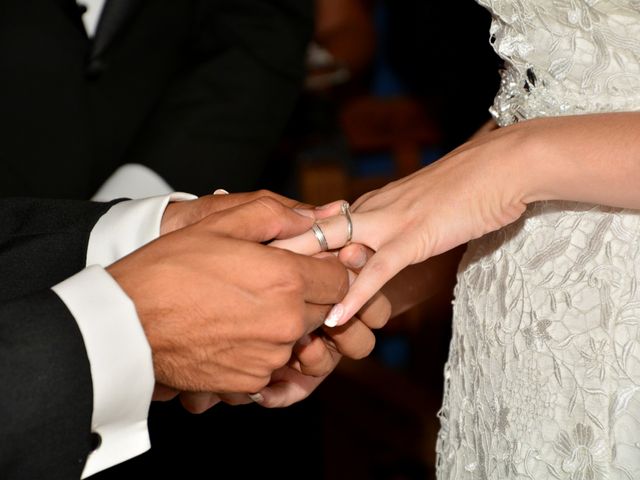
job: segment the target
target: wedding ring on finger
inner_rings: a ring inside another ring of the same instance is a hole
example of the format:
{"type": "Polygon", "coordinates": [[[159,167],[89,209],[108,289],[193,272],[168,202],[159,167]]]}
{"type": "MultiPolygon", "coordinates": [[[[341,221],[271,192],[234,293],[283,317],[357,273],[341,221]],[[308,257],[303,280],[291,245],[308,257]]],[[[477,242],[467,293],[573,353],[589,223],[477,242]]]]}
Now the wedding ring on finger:
{"type": "Polygon", "coordinates": [[[314,255],[319,252],[337,249],[343,247],[346,243],[345,238],[353,228],[349,226],[349,216],[338,213],[336,215],[322,219],[312,225],[308,231],[296,237],[282,240],[274,240],[269,244],[275,247],[283,248],[296,253],[304,255],[314,255]],[[348,223],[345,230],[345,220],[348,223]]]}
{"type": "Polygon", "coordinates": [[[319,243],[322,252],[329,250],[329,248],[327,240],[323,232],[318,223],[314,223],[312,226],[312,230],[314,235],[319,243]]]}
{"type": "Polygon", "coordinates": [[[341,205],[341,214],[344,215],[347,221],[347,239],[345,245],[352,241],[353,235],[353,223],[350,210],[350,205],[347,201],[341,205]]]}

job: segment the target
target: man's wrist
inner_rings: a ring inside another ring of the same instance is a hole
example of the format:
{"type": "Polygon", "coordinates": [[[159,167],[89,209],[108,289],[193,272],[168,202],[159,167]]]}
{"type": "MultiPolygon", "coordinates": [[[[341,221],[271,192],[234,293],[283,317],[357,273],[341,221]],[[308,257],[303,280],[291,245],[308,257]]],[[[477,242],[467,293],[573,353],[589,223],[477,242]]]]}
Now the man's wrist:
{"type": "Polygon", "coordinates": [[[182,207],[181,202],[170,202],[165,209],[161,220],[159,234],[161,236],[184,227],[191,222],[185,218],[184,210],[182,207]]]}
{"type": "Polygon", "coordinates": [[[92,432],[100,436],[99,446],[89,457],[83,473],[83,478],[140,454],[149,448],[149,440],[146,423],[148,410],[154,385],[154,377],[151,350],[131,300],[112,277],[100,267],[94,266],[84,270],[53,287],[53,291],[59,296],[74,317],[82,336],[90,365],[93,390],[92,432]]]}
{"type": "Polygon", "coordinates": [[[165,210],[170,202],[177,202],[195,199],[195,196],[184,193],[174,193],[174,194],[138,200],[131,200],[122,202],[115,205],[101,217],[92,230],[87,251],[87,265],[96,265],[107,266],[157,238],[161,233],[161,223],[165,210]]]}

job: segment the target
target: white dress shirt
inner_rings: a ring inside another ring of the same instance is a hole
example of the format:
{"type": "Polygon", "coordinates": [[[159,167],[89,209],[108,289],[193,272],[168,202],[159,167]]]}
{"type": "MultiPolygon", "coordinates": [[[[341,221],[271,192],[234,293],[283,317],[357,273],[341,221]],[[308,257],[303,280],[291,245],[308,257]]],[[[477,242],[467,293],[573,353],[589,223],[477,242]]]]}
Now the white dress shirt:
{"type": "Polygon", "coordinates": [[[86,7],[87,9],[82,18],[87,34],[90,38],[94,36],[101,13],[104,6],[105,0],[79,0],[77,3],[86,7]]]}
{"type": "Polygon", "coordinates": [[[161,219],[168,202],[196,199],[192,195],[177,193],[160,197],[122,202],[115,205],[97,222],[90,235],[87,256],[87,268],[52,288],[74,316],[82,335],[90,364],[93,388],[92,430],[101,436],[101,445],[90,454],[82,474],[84,478],[136,456],[150,448],[147,424],[147,417],[155,382],[150,348],[132,302],[111,276],[103,268],[159,236],[161,219]]]}

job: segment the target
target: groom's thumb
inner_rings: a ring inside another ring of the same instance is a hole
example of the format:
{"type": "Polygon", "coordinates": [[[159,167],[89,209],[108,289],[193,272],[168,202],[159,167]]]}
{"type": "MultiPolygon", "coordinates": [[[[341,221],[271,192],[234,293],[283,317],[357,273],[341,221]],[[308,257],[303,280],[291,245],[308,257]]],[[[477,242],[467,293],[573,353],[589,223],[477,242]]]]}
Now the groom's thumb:
{"type": "Polygon", "coordinates": [[[298,235],[310,229],[314,222],[313,212],[309,210],[294,209],[287,207],[272,197],[262,197],[255,200],[211,215],[202,220],[207,227],[219,234],[227,235],[235,238],[258,242],[265,242],[270,240],[287,238],[298,235]]]}

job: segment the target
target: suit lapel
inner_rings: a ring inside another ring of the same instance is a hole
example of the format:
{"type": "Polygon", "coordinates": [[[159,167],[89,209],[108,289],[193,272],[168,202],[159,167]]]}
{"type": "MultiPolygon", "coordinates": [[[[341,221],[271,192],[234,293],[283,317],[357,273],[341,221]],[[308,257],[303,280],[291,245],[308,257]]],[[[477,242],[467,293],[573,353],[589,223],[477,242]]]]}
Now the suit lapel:
{"type": "Polygon", "coordinates": [[[106,0],[101,14],[93,41],[91,51],[89,56],[89,60],[93,60],[101,56],[106,50],[122,29],[134,15],[141,4],[143,0],[106,0]]]}
{"type": "Polygon", "coordinates": [[[86,35],[85,29],[82,20],[81,12],[75,0],[55,0],[55,1],[65,13],[76,28],[84,34],[86,35]]]}

